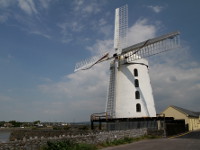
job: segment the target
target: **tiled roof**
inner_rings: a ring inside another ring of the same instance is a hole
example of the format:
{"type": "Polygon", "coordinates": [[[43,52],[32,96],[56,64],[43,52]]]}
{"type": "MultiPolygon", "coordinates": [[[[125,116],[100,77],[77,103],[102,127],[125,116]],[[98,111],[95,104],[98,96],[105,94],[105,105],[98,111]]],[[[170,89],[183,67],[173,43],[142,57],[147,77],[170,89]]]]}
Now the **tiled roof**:
{"type": "Polygon", "coordinates": [[[175,106],[170,106],[173,107],[175,109],[176,109],[191,117],[199,117],[200,116],[200,112],[196,112],[192,111],[179,107],[175,106]]]}

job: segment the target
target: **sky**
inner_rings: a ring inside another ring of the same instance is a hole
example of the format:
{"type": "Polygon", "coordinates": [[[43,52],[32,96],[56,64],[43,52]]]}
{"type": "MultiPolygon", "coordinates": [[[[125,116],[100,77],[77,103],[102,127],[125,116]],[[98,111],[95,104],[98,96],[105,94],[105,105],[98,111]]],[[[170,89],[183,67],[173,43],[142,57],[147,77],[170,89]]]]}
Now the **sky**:
{"type": "Polygon", "coordinates": [[[176,31],[180,31],[181,47],[175,50],[153,56],[148,58],[149,64],[149,70],[157,114],[161,112],[170,105],[174,105],[194,111],[200,111],[200,48],[199,44],[200,36],[199,34],[200,20],[199,16],[200,12],[200,0],[194,0],[193,1],[183,0],[87,0],[0,0],[0,120],[34,121],[37,120],[45,121],[74,122],[89,121],[91,114],[105,111],[109,78],[109,62],[101,63],[86,71],[81,71],[74,73],[75,64],[78,62],[96,55],[101,51],[108,52],[113,50],[114,25],[114,13],[115,9],[126,4],[128,5],[129,33],[129,44],[135,44],[157,36],[176,31]]]}

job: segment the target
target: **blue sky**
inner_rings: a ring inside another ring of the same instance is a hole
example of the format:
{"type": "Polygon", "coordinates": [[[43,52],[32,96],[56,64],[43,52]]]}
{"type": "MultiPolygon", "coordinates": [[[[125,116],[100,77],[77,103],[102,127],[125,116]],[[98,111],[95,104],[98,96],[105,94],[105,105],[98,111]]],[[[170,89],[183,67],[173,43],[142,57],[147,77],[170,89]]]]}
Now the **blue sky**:
{"type": "Polygon", "coordinates": [[[113,49],[114,12],[117,7],[128,4],[129,10],[129,43],[133,44],[141,41],[177,30],[181,32],[181,43],[182,47],[177,50],[148,58],[150,65],[150,74],[157,112],[158,113],[170,105],[175,105],[195,111],[200,111],[200,69],[199,34],[200,20],[198,14],[200,14],[200,2],[197,0],[190,1],[184,0],[170,0],[165,1],[147,0],[57,0],[0,0],[0,104],[0,120],[5,120],[32,121],[36,120],[47,121],[64,121],[69,122],[88,121],[91,113],[104,111],[106,102],[109,72],[109,62],[102,63],[87,71],[73,72],[75,63],[98,54],[100,50],[103,51],[109,51],[113,49]]]}

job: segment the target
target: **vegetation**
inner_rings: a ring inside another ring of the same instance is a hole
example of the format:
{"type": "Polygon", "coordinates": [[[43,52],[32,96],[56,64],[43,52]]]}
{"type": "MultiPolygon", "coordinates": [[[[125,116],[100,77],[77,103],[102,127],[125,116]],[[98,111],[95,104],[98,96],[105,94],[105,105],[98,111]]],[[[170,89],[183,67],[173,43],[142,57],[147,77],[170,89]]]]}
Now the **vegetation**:
{"type": "Polygon", "coordinates": [[[33,127],[37,124],[41,122],[38,120],[39,121],[29,122],[21,122],[13,120],[9,121],[5,122],[7,121],[0,121],[0,127],[5,127],[9,128],[13,127],[11,128],[15,127],[13,128],[18,127],[16,128],[21,127],[33,127]]]}
{"type": "Polygon", "coordinates": [[[82,143],[78,144],[79,143],[75,143],[69,140],[63,141],[51,142],[47,142],[47,144],[42,150],[73,150],[97,150],[98,148],[102,148],[106,147],[115,146],[119,145],[126,144],[142,140],[147,139],[149,139],[160,138],[156,136],[142,136],[140,137],[134,138],[126,137],[122,139],[111,141],[107,141],[101,144],[96,146],[94,145],[82,143]]]}
{"type": "Polygon", "coordinates": [[[94,145],[82,143],[78,144],[80,143],[75,143],[69,140],[65,140],[67,141],[62,141],[52,142],[48,141],[47,144],[47,146],[43,147],[43,150],[97,150],[97,147],[94,145]]]}
{"type": "Polygon", "coordinates": [[[13,120],[8,122],[14,127],[20,127],[22,124],[23,123],[13,120]]]}
{"type": "Polygon", "coordinates": [[[40,121],[40,120],[37,120],[32,123],[35,125],[42,123],[40,121]]]}
{"type": "Polygon", "coordinates": [[[142,140],[147,139],[151,139],[160,138],[157,136],[153,136],[145,135],[147,136],[136,137],[138,138],[125,137],[122,139],[120,139],[112,141],[107,141],[97,146],[100,148],[114,146],[125,144],[127,144],[142,140]]]}
{"type": "Polygon", "coordinates": [[[3,127],[5,123],[5,121],[0,121],[0,127],[3,127]]]}

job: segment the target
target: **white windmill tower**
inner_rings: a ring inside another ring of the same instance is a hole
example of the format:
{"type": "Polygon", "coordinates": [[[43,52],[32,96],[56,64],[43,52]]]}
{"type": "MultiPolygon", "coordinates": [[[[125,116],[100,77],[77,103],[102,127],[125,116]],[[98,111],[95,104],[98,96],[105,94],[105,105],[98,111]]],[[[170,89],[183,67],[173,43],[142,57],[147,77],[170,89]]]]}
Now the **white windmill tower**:
{"type": "Polygon", "coordinates": [[[113,56],[109,56],[109,52],[101,55],[93,57],[89,59],[76,64],[75,71],[88,69],[100,62],[112,59],[110,66],[110,79],[109,86],[107,103],[106,108],[106,113],[112,118],[125,118],[148,117],[156,117],[156,113],[154,101],[150,79],[148,72],[148,62],[145,58],[168,50],[173,49],[179,46],[179,32],[175,32],[158,37],[133,45],[129,47],[126,47],[126,42],[128,26],[128,6],[126,5],[116,9],[115,12],[115,21],[114,44],[115,53],[113,56]]]}

